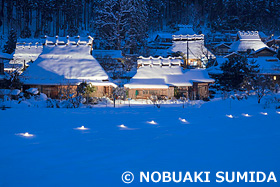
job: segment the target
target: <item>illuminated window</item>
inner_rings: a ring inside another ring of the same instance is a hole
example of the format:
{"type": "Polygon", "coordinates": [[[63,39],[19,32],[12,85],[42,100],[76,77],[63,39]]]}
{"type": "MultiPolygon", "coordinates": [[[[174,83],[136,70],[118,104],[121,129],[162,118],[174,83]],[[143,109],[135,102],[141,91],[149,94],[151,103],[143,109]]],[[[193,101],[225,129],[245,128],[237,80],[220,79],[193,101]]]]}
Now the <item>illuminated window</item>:
{"type": "Polygon", "coordinates": [[[277,78],[275,75],[273,78],[276,82],[277,78]]]}

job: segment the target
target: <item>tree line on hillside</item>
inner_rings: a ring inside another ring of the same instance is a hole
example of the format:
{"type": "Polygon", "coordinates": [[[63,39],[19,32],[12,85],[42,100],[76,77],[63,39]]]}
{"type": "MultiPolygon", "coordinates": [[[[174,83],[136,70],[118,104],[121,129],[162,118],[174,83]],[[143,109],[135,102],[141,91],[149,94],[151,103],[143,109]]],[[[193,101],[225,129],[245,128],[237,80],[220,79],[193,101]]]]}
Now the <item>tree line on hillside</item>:
{"type": "Polygon", "coordinates": [[[96,46],[105,49],[121,49],[128,53],[144,53],[147,42],[147,32],[164,30],[167,27],[173,28],[177,24],[193,24],[198,31],[203,28],[207,28],[212,31],[225,29],[244,30],[257,30],[273,32],[278,32],[280,29],[280,0],[1,0],[0,19],[0,32],[14,30],[18,37],[24,38],[33,37],[39,37],[43,35],[48,35],[52,36],[57,35],[63,36],[70,35],[70,36],[77,35],[90,34],[95,36],[96,46]]]}

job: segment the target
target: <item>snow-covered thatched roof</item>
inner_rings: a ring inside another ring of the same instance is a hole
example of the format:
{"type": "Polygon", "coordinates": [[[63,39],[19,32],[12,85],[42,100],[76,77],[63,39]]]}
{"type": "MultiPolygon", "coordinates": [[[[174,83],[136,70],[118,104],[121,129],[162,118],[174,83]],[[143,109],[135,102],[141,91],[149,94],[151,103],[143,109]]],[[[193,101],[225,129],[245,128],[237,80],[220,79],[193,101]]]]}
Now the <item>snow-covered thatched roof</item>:
{"type": "Polygon", "coordinates": [[[174,35],[195,35],[195,33],[193,29],[193,25],[187,25],[179,24],[178,26],[179,30],[173,33],[171,32],[158,32],[156,36],[157,37],[168,39],[172,39],[174,35]]]}
{"type": "Polygon", "coordinates": [[[202,59],[208,56],[210,59],[210,57],[214,58],[214,56],[204,45],[204,40],[199,40],[183,41],[179,40],[177,41],[173,41],[173,45],[172,46],[168,51],[170,53],[174,53],[179,51],[182,52],[187,56],[187,50],[189,53],[189,59],[202,59]],[[189,50],[187,49],[189,48],[189,50]],[[188,48],[187,47],[188,45],[188,48]]]}
{"type": "Polygon", "coordinates": [[[255,50],[255,51],[261,48],[266,47],[268,46],[266,45],[262,42],[260,37],[258,31],[246,31],[248,32],[243,31],[239,31],[237,34],[237,40],[229,47],[231,47],[229,51],[230,52],[245,52],[249,49],[251,50],[255,50]]]}
{"type": "Polygon", "coordinates": [[[141,66],[137,71],[136,75],[131,79],[129,83],[124,85],[127,88],[133,89],[134,88],[151,88],[149,89],[155,88],[160,89],[167,88],[170,86],[192,86],[194,81],[195,82],[214,82],[214,80],[209,78],[208,73],[203,69],[191,69],[183,70],[183,68],[179,66],[141,66]]]}
{"type": "Polygon", "coordinates": [[[45,45],[42,54],[38,58],[24,73],[25,80],[24,81],[25,84],[42,85],[53,85],[66,84],[70,83],[73,84],[77,84],[83,81],[91,82],[95,85],[115,85],[109,82],[109,77],[94,57],[90,53],[90,45],[45,45]]]}
{"type": "Polygon", "coordinates": [[[31,61],[35,61],[42,52],[43,51],[43,47],[42,43],[21,43],[17,44],[13,58],[13,62],[11,63],[19,64],[23,64],[25,60],[25,63],[27,63],[31,61]]]}

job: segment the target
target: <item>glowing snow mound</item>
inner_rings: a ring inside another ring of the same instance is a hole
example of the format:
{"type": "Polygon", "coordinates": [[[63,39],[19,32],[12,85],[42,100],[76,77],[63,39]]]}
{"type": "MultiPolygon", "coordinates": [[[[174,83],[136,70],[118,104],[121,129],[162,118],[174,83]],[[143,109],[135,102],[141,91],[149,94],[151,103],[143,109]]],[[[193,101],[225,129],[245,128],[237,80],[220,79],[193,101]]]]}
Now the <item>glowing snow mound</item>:
{"type": "Polygon", "coordinates": [[[33,137],[35,135],[31,134],[30,134],[27,132],[23,133],[18,133],[17,135],[25,137],[33,137]]]}
{"type": "Polygon", "coordinates": [[[189,124],[189,122],[185,119],[179,118],[179,119],[181,122],[189,124]]]}
{"type": "Polygon", "coordinates": [[[123,128],[128,128],[126,126],[122,124],[123,125],[119,125],[118,127],[123,128]]]}
{"type": "Polygon", "coordinates": [[[77,130],[89,130],[89,128],[84,128],[86,127],[83,126],[75,128],[77,130]]]}
{"type": "Polygon", "coordinates": [[[147,123],[156,125],[157,124],[153,119],[152,121],[148,121],[147,123]]]}
{"type": "Polygon", "coordinates": [[[225,115],[229,118],[233,118],[233,115],[225,115]]]}
{"type": "Polygon", "coordinates": [[[251,117],[251,115],[247,114],[241,114],[246,117],[251,117]]]}

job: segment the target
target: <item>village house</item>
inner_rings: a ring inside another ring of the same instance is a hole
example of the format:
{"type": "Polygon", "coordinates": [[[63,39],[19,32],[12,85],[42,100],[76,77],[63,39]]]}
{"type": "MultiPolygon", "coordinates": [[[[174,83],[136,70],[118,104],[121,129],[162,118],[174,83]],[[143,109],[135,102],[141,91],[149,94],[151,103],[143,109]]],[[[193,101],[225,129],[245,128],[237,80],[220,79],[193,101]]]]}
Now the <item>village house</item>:
{"type": "Polygon", "coordinates": [[[199,35],[173,35],[173,44],[169,51],[170,54],[179,52],[183,53],[184,60],[184,64],[188,67],[194,68],[198,67],[203,68],[205,67],[209,60],[214,59],[215,57],[204,45],[204,36],[203,34],[199,35]]]}
{"type": "Polygon", "coordinates": [[[262,48],[267,47],[269,47],[265,44],[264,44],[259,35],[259,32],[257,31],[240,31],[237,33],[237,37],[236,40],[230,47],[229,52],[245,53],[249,54],[252,51],[256,51],[262,48]]]}
{"type": "Polygon", "coordinates": [[[266,45],[276,50],[279,49],[280,45],[280,36],[277,36],[273,35],[268,39],[270,40],[266,41],[266,45]]]}
{"type": "Polygon", "coordinates": [[[225,43],[221,43],[214,46],[214,52],[216,56],[224,56],[228,54],[229,54],[229,52],[230,46],[225,43]]]}
{"type": "Polygon", "coordinates": [[[193,29],[193,25],[189,25],[179,24],[178,26],[178,30],[175,32],[166,32],[168,31],[156,33],[154,40],[150,41],[148,45],[150,52],[154,56],[161,56],[166,57],[170,54],[167,53],[169,48],[173,45],[173,35],[181,35],[179,34],[187,35],[187,34],[191,35],[195,34],[194,30],[193,29]]]}
{"type": "Polygon", "coordinates": [[[150,58],[139,57],[138,64],[138,69],[136,75],[131,79],[129,83],[123,86],[128,89],[128,97],[135,99],[148,99],[153,96],[163,97],[169,99],[175,97],[184,97],[191,100],[198,99],[203,99],[209,97],[209,84],[214,82],[214,80],[209,78],[208,73],[203,69],[184,69],[182,66],[184,62],[181,58],[177,58],[171,57],[167,58],[157,57],[159,58],[148,57],[150,58]]]}
{"type": "Polygon", "coordinates": [[[112,89],[117,86],[110,81],[109,77],[94,57],[90,54],[93,38],[91,37],[81,37],[47,37],[41,54],[38,57],[23,73],[24,81],[24,89],[33,88],[37,88],[41,92],[47,94],[48,97],[55,98],[61,97],[61,95],[65,95],[65,92],[76,90],[77,85],[83,82],[91,83],[96,89],[93,96],[98,97],[106,96],[110,97],[112,93],[112,89]]]}
{"type": "Polygon", "coordinates": [[[7,80],[9,77],[9,76],[4,70],[5,63],[6,65],[9,61],[10,60],[13,58],[12,55],[5,53],[0,52],[0,89],[6,85],[7,80]]]}
{"type": "MultiPolygon", "coordinates": [[[[251,51],[251,53],[245,56],[248,58],[248,61],[254,61],[255,63],[259,65],[260,70],[260,74],[267,75],[265,76],[270,76],[274,82],[280,83],[280,61],[276,56],[276,52],[273,50],[267,47],[263,47],[255,51],[251,51]]],[[[222,64],[226,62],[228,59],[237,57],[242,56],[245,54],[236,52],[233,52],[223,57],[218,57],[216,58],[217,66],[213,66],[207,69],[207,70],[212,77],[216,77],[223,73],[220,68],[222,64]]]]}

